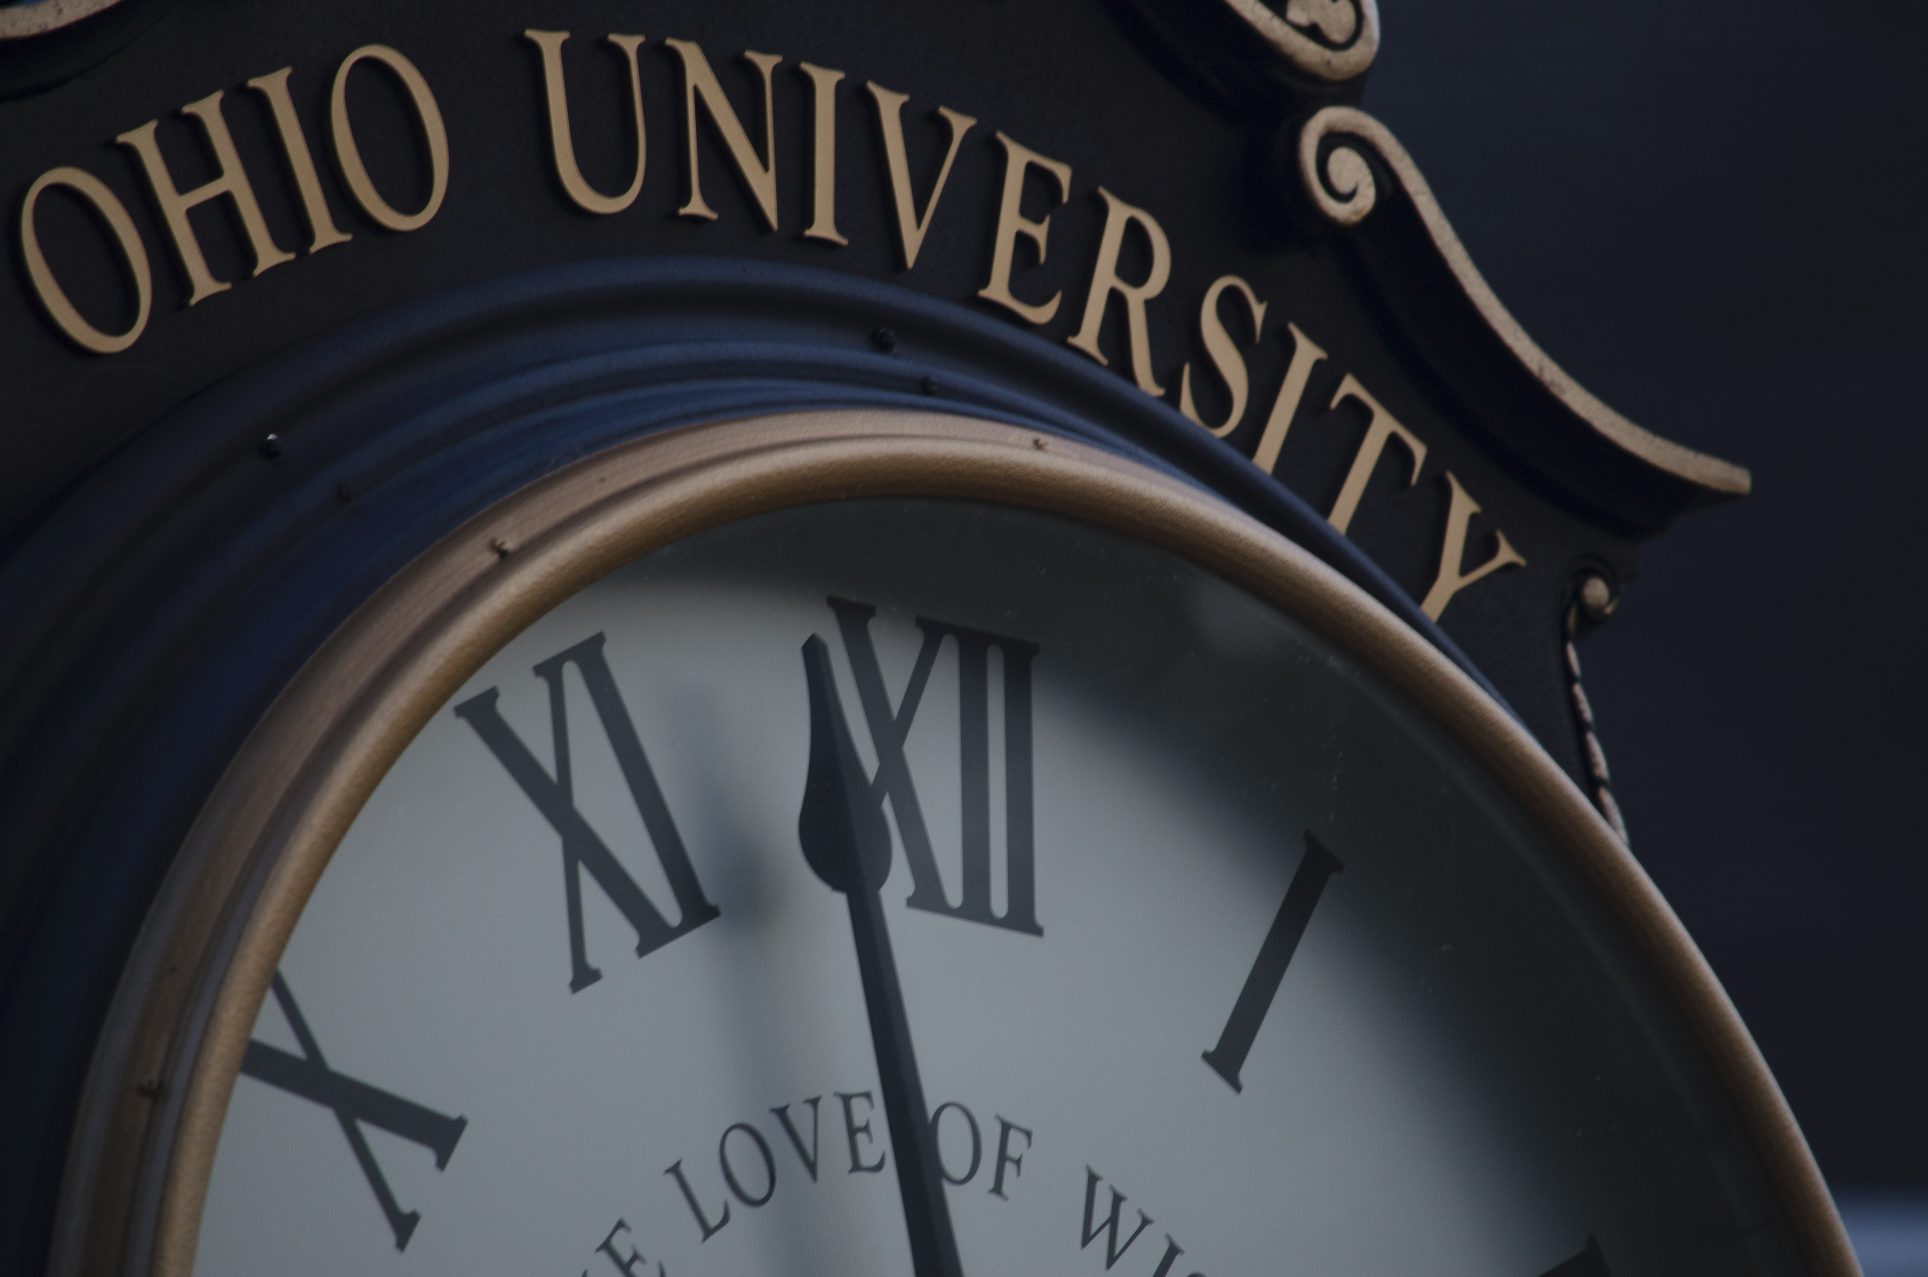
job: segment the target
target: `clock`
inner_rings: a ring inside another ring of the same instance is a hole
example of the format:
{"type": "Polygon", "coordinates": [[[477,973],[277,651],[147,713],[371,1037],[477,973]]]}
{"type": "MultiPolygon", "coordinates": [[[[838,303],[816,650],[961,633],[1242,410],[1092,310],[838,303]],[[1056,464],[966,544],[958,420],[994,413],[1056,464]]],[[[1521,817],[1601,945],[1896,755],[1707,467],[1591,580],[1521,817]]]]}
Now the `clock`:
{"type": "Polygon", "coordinates": [[[1328,565],[1200,489],[1114,449],[972,415],[880,407],[744,415],[616,443],[499,495],[420,553],[310,656],[240,747],[174,860],[103,1035],[56,1241],[57,1272],[1116,1273],[1740,1274],[1853,1271],[1832,1207],[1766,1070],[1702,961],[1620,842],[1527,732],[1453,662],[1328,565]]]}
{"type": "Polygon", "coordinates": [[[786,5],[470,3],[219,6],[88,0],[21,7],[0,79],[13,284],[0,298],[11,432],[0,511],[0,1269],[71,1277],[246,1273],[1114,1273],[1852,1273],[1855,1265],[1815,1168],[1745,1030],[1627,851],[1572,649],[1675,517],[1747,491],[1747,472],[1647,433],[1561,374],[1481,281],[1404,147],[1360,105],[1380,26],[1371,1],[1141,0],[920,10],[848,0],[834,17],[786,5]]]}

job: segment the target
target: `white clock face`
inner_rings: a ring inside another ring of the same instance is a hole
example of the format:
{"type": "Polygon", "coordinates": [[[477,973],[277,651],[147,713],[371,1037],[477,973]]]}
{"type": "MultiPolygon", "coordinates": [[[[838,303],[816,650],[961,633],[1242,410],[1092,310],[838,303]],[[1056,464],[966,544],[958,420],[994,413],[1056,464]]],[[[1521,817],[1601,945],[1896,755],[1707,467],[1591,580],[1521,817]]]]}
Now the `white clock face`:
{"type": "Polygon", "coordinates": [[[1800,1267],[1734,1118],[1672,1006],[1571,863],[1507,790],[1403,696],[1307,627],[1177,556],[1053,516],[936,500],[860,500],[755,516],[658,550],[567,600],[507,644],[428,723],[377,789],[328,866],[280,961],[225,1120],[198,1242],[201,1274],[904,1274],[928,1268],[911,1243],[850,902],[812,871],[799,830],[814,733],[802,646],[820,636],[872,808],[888,821],[889,874],[879,895],[962,1273],[1495,1275],[1780,1273],[1800,1267]]]}

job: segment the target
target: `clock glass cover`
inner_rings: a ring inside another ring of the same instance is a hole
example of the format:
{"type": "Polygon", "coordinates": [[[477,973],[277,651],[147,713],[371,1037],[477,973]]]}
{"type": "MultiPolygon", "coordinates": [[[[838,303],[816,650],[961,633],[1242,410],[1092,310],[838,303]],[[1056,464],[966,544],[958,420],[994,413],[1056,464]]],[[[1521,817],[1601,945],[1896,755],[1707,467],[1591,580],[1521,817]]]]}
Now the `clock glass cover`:
{"type": "Polygon", "coordinates": [[[805,796],[815,766],[885,829],[881,913],[959,1264],[964,1274],[1446,1274],[1763,1273],[1799,1270],[1762,1172],[1682,1013],[1583,869],[1506,782],[1411,698],[1319,629],[1174,552],[1064,516],[955,499],[881,498],[809,504],[725,522],[650,552],[566,599],[496,650],[418,731],[347,830],[276,963],[221,1129],[194,1255],[200,1274],[901,1274],[915,1270],[855,909],[812,860],[805,796]]]}

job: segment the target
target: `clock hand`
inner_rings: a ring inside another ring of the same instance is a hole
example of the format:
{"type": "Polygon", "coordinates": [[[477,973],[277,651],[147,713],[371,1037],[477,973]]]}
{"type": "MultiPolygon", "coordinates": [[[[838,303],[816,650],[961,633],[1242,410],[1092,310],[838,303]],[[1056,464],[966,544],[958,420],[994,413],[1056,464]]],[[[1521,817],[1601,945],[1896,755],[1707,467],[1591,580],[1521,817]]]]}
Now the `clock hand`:
{"type": "Polygon", "coordinates": [[[879,893],[891,867],[891,835],[855,750],[831,676],[827,645],[815,634],[802,645],[810,707],[810,752],[798,834],[807,863],[828,886],[846,896],[877,1062],[916,1277],[962,1277],[932,1130],[912,1047],[902,994],[879,893]]]}

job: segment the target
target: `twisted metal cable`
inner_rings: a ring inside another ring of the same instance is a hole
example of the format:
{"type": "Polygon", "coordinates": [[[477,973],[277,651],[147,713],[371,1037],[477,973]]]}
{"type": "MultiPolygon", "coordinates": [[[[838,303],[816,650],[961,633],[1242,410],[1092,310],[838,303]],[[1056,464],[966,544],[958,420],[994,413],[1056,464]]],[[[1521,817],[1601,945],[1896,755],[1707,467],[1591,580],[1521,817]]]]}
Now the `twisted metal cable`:
{"type": "Polygon", "coordinates": [[[1577,649],[1577,638],[1584,623],[1597,623],[1610,614],[1617,600],[1607,582],[1599,576],[1588,576],[1577,591],[1563,618],[1563,644],[1569,695],[1580,740],[1583,760],[1595,806],[1623,844],[1631,846],[1624,818],[1612,791],[1611,775],[1589,699],[1582,684],[1582,668],[1577,649]]]}

